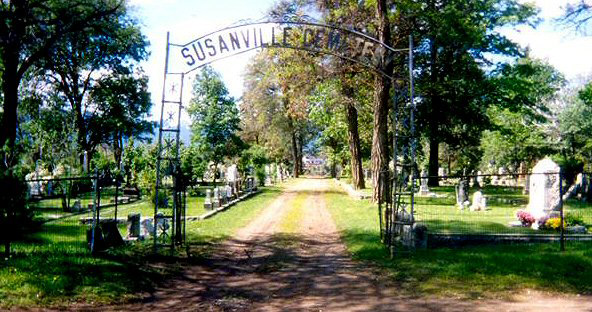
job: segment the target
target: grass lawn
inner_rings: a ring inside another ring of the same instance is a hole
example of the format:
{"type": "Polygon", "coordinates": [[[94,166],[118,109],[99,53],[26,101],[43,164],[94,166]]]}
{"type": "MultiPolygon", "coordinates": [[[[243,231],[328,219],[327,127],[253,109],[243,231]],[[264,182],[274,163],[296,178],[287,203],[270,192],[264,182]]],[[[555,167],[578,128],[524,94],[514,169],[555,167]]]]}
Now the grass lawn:
{"type": "Polygon", "coordinates": [[[404,292],[417,295],[430,294],[445,296],[457,296],[463,298],[496,297],[505,297],[520,289],[537,289],[558,292],[592,294],[592,243],[581,243],[569,242],[565,253],[559,252],[559,243],[499,245],[465,247],[456,249],[444,248],[421,250],[411,253],[402,253],[391,259],[386,249],[379,239],[378,214],[376,206],[368,201],[353,200],[345,194],[327,193],[326,200],[328,207],[341,233],[343,239],[349,251],[355,259],[372,263],[386,271],[390,280],[399,285],[404,292]]]}
{"type": "MultiPolygon", "coordinates": [[[[143,199],[139,201],[129,204],[118,205],[118,218],[127,217],[128,214],[135,213],[140,213],[144,217],[154,217],[154,205],[149,199],[143,199]]],[[[205,197],[187,197],[186,207],[187,209],[187,216],[199,216],[205,213],[204,204],[205,197]]],[[[108,208],[102,209],[100,215],[105,218],[114,217],[115,209],[113,206],[108,208]]],[[[158,209],[166,215],[172,215],[172,209],[162,208],[158,209]]]]}
{"type": "Polygon", "coordinates": [[[252,198],[233,206],[227,210],[217,214],[214,217],[197,222],[187,222],[187,241],[191,244],[201,245],[206,244],[215,243],[230,237],[239,229],[245,226],[281,193],[281,188],[276,186],[263,188],[261,193],[252,198]]]}
{"type": "MultiPolygon", "coordinates": [[[[522,188],[513,187],[495,186],[488,185],[482,188],[482,192],[487,197],[488,211],[477,211],[473,212],[468,209],[460,210],[456,205],[454,186],[443,186],[430,188],[431,192],[436,193],[438,197],[425,197],[415,196],[415,203],[414,207],[416,220],[428,226],[428,232],[451,234],[503,234],[507,233],[522,234],[557,234],[553,231],[536,231],[529,228],[515,227],[508,227],[510,222],[517,221],[516,212],[521,209],[526,209],[528,202],[528,195],[522,195],[522,188]]],[[[573,199],[569,199],[564,204],[564,213],[580,215],[586,224],[592,225],[592,205],[573,199]]],[[[371,196],[372,189],[368,187],[360,192],[371,196]]],[[[471,196],[478,189],[472,187],[468,192],[471,196]]],[[[349,178],[343,178],[349,183],[349,178]]]]}
{"type": "MultiPolygon", "coordinates": [[[[149,265],[154,259],[149,256],[150,243],[138,243],[113,250],[101,255],[91,256],[86,247],[86,226],[81,225],[79,218],[87,215],[83,214],[42,224],[39,228],[13,243],[13,256],[9,259],[0,259],[0,308],[39,306],[66,306],[72,302],[114,303],[136,297],[142,292],[149,291],[159,282],[166,279],[166,275],[175,273],[175,269],[164,269],[160,266],[149,265]]],[[[216,242],[228,237],[251,220],[266,206],[280,194],[280,189],[276,187],[264,188],[262,193],[238,204],[210,219],[187,223],[188,243],[208,244],[216,242]]],[[[139,212],[149,216],[153,214],[153,207],[148,201],[144,200],[133,204],[120,206],[119,215],[123,217],[130,212],[139,212]]],[[[203,197],[188,198],[188,215],[199,214],[203,211],[203,197]]],[[[107,208],[103,212],[106,217],[113,213],[113,208],[107,208]]]]}
{"type": "MultiPolygon", "coordinates": [[[[66,217],[72,214],[63,210],[61,198],[51,198],[35,201],[31,201],[30,206],[33,210],[35,215],[34,219],[41,222],[66,217]]],[[[148,196],[144,196],[142,200],[129,204],[118,204],[118,217],[125,217],[128,213],[139,212],[144,216],[152,216],[154,213],[154,205],[149,201],[148,196]]],[[[214,186],[201,186],[193,188],[193,192],[199,194],[196,196],[187,196],[187,216],[198,216],[205,213],[203,206],[205,195],[205,190],[214,186]]],[[[115,197],[115,187],[106,187],[101,190],[101,206],[112,205],[115,197]]],[[[86,209],[88,205],[93,203],[93,192],[88,192],[79,195],[69,201],[72,206],[75,200],[80,200],[82,209],[86,209]]],[[[101,215],[107,217],[113,217],[115,211],[109,207],[101,215]]],[[[126,196],[120,188],[119,194],[119,198],[126,196]]]]}
{"type": "MultiPolygon", "coordinates": [[[[486,186],[481,190],[487,198],[488,211],[471,211],[467,208],[460,210],[455,204],[455,192],[453,186],[444,186],[430,189],[441,197],[436,198],[424,197],[416,197],[415,214],[418,221],[427,225],[430,232],[447,233],[470,233],[474,234],[489,233],[536,233],[540,234],[547,233],[551,234],[556,232],[550,231],[536,231],[529,228],[509,227],[509,223],[517,220],[516,212],[521,209],[526,209],[528,202],[528,195],[522,195],[522,189],[512,187],[486,186]]],[[[581,215],[587,224],[592,224],[592,205],[569,199],[565,204],[564,209],[566,214],[571,213],[581,215]]],[[[468,194],[473,194],[477,189],[471,189],[468,194]]]]}

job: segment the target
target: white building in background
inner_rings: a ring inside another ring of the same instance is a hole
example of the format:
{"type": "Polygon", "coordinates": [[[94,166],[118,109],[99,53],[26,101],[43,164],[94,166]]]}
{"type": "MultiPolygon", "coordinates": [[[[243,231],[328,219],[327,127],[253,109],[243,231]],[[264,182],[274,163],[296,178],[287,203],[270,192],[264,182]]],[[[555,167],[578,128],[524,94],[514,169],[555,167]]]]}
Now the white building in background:
{"type": "Polygon", "coordinates": [[[304,173],[314,175],[323,175],[327,174],[325,169],[327,164],[327,160],[325,158],[312,156],[310,155],[304,155],[302,161],[303,161],[303,165],[304,173]]]}

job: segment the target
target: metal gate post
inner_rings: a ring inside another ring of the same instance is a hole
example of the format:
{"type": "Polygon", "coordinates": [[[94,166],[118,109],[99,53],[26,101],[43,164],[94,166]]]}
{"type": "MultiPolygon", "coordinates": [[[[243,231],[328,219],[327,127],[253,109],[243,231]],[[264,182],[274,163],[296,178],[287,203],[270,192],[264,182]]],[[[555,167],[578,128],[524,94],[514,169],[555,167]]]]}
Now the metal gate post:
{"type": "Polygon", "coordinates": [[[185,73],[169,73],[168,69],[170,53],[170,33],[167,32],[167,42],[162,94],[161,113],[159,126],[158,147],[156,170],[156,185],[155,190],[153,242],[155,254],[159,246],[170,247],[172,252],[176,244],[184,243],[183,231],[185,220],[185,200],[182,193],[184,187],[180,180],[180,129],[184,80],[185,73]],[[162,193],[166,194],[166,202],[169,198],[168,189],[172,194],[172,209],[170,215],[164,215],[160,213],[159,209],[162,204],[160,200],[162,193]],[[170,75],[176,77],[171,89],[167,90],[167,81],[170,75]],[[174,98],[166,97],[169,91],[174,98]],[[159,244],[159,234],[163,238],[159,244]],[[180,84],[177,90],[177,82],[180,84]],[[170,220],[170,226],[166,225],[170,220]],[[161,228],[159,233],[159,224],[161,228]]]}

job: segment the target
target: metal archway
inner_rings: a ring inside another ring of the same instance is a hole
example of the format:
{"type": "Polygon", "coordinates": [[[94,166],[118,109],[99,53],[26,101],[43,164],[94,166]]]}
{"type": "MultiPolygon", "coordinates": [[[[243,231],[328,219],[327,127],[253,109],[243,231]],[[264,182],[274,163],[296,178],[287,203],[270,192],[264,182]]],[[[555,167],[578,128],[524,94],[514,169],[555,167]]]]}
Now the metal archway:
{"type": "MultiPolygon", "coordinates": [[[[167,32],[167,41],[162,96],[161,113],[159,127],[154,218],[154,247],[156,252],[158,247],[173,247],[185,241],[185,189],[177,177],[180,166],[180,122],[183,105],[183,87],[185,75],[211,63],[253,50],[267,48],[287,48],[334,56],[363,66],[391,80],[395,86],[395,77],[380,70],[378,65],[383,54],[387,62],[393,61],[396,53],[409,52],[409,80],[399,77],[398,80],[408,80],[408,91],[395,96],[393,122],[404,124],[411,139],[415,137],[414,120],[415,105],[413,87],[413,45],[410,37],[410,48],[396,49],[362,32],[337,26],[310,22],[278,21],[244,23],[224,28],[204,35],[184,44],[171,43],[167,32]],[[159,201],[160,197],[172,198],[173,206],[170,215],[159,214],[164,202],[159,201]],[[402,96],[409,112],[404,122],[398,115],[401,111],[399,103],[402,96]],[[166,220],[170,220],[173,226],[166,227],[166,220]]],[[[398,140],[394,139],[393,157],[396,174],[388,179],[392,184],[388,196],[395,205],[379,213],[381,218],[381,232],[392,236],[395,216],[400,207],[410,207],[413,216],[413,191],[409,200],[401,200],[402,192],[398,192],[397,183],[405,180],[398,175],[410,177],[413,186],[415,177],[408,165],[400,165],[397,161],[403,152],[403,157],[415,163],[415,143],[412,139],[410,149],[400,148],[398,140]],[[402,168],[401,173],[395,168],[402,168]]],[[[394,131],[400,131],[401,125],[395,124],[394,131]]],[[[390,238],[384,242],[391,242],[390,238]]]]}

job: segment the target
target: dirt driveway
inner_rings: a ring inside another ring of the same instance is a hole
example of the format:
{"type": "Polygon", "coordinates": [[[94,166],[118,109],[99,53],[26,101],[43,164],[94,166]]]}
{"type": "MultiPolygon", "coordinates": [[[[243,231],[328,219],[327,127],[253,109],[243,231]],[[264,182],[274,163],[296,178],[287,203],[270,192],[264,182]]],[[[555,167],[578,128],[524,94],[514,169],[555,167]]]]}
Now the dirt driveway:
{"type": "Polygon", "coordinates": [[[82,310],[141,311],[407,311],[592,311],[592,299],[580,297],[552,297],[539,293],[520,294],[514,301],[466,301],[442,298],[412,298],[399,295],[395,286],[387,286],[382,278],[361,264],[352,261],[339,237],[335,224],[325,206],[324,192],[328,190],[330,181],[318,179],[303,179],[290,185],[280,197],[264,210],[262,214],[247,226],[239,231],[234,239],[217,247],[212,256],[186,268],[181,276],[167,281],[158,289],[139,302],[119,306],[97,307],[81,307],[82,310]],[[281,228],[282,217],[291,209],[291,202],[297,197],[305,196],[300,223],[297,233],[282,233],[281,228]]]}

